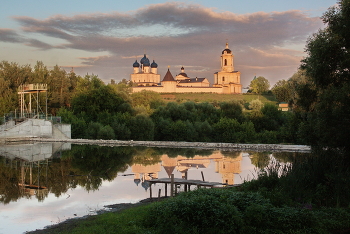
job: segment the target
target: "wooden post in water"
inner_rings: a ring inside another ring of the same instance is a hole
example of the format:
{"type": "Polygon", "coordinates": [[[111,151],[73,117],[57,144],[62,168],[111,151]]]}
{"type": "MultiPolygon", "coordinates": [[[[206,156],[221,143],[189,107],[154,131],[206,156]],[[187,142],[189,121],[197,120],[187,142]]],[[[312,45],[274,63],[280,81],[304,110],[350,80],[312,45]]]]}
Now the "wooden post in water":
{"type": "Polygon", "coordinates": [[[174,174],[171,174],[171,194],[170,192],[172,198],[174,195],[174,174]]]}
{"type": "Polygon", "coordinates": [[[203,171],[201,171],[202,179],[203,183],[205,181],[203,171]]]}
{"type": "MultiPolygon", "coordinates": [[[[189,185],[185,184],[184,185],[184,191],[187,192],[187,186],[189,185]]],[[[187,180],[187,170],[185,173],[185,180],[187,180]]]]}
{"type": "Polygon", "coordinates": [[[158,194],[158,202],[160,199],[161,193],[161,189],[159,189],[158,194]]]}
{"type": "Polygon", "coordinates": [[[165,183],[165,197],[167,197],[167,189],[168,183],[165,183]]]}
{"type": "Polygon", "coordinates": [[[149,189],[150,187],[150,199],[152,199],[152,184],[151,182],[149,189]]]}

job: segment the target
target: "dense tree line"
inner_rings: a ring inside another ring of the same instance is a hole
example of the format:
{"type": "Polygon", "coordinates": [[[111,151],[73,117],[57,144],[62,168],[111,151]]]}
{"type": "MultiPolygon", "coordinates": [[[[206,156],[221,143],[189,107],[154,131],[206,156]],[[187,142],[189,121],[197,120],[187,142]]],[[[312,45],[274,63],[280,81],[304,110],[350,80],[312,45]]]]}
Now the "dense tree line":
{"type": "MultiPolygon", "coordinates": [[[[64,122],[72,124],[72,138],[136,140],[150,140],[220,142],[265,143],[298,142],[297,130],[300,124],[300,119],[293,113],[282,113],[274,104],[264,104],[259,100],[254,100],[249,103],[235,100],[218,103],[197,103],[189,101],[181,103],[173,102],[165,103],[158,93],[147,91],[131,94],[131,85],[126,79],[118,83],[106,84],[95,75],[78,76],[72,71],[68,73],[64,70],[57,66],[50,70],[40,61],[32,69],[29,65],[21,66],[15,63],[9,63],[4,61],[0,63],[0,71],[1,94],[0,111],[2,115],[18,107],[18,98],[17,89],[19,85],[31,83],[43,83],[48,84],[48,109],[50,114],[61,116],[64,122]]],[[[269,86],[268,82],[264,77],[259,77],[253,81],[258,93],[266,92],[269,86]]]]}
{"type": "Polygon", "coordinates": [[[74,96],[70,108],[61,109],[58,113],[68,123],[72,123],[72,137],[77,138],[102,139],[137,140],[152,140],[202,142],[229,142],[252,143],[270,143],[293,142],[297,139],[293,124],[300,124],[293,113],[279,111],[276,104],[263,104],[258,100],[253,100],[249,110],[245,108],[243,102],[235,100],[220,103],[216,106],[211,103],[196,103],[191,101],[180,103],[172,102],[164,103],[158,93],[147,91],[131,94],[129,99],[123,99],[120,94],[111,87],[114,85],[105,85],[101,82],[98,86],[93,86],[89,89],[74,96]],[[103,93],[103,97],[99,94],[103,93]]]}

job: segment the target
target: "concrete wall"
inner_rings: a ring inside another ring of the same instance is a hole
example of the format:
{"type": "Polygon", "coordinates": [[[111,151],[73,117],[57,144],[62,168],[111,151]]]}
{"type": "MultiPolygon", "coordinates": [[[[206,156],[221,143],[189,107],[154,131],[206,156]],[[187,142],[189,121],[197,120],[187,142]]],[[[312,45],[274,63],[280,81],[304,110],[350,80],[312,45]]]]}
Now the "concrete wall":
{"type": "Polygon", "coordinates": [[[52,143],[38,143],[34,144],[10,145],[1,146],[0,151],[1,155],[5,156],[11,159],[17,158],[21,158],[22,159],[30,162],[43,160],[51,157],[53,153],[52,148],[52,143]]]}
{"type": "Polygon", "coordinates": [[[52,157],[53,154],[58,151],[65,150],[70,150],[71,148],[71,144],[69,143],[56,142],[52,143],[48,143],[20,144],[0,145],[0,155],[4,156],[10,159],[20,158],[26,161],[32,162],[44,160],[52,157]]]}
{"type": "Polygon", "coordinates": [[[58,124],[53,126],[51,121],[46,120],[42,119],[28,119],[23,122],[16,125],[11,125],[7,126],[3,125],[2,129],[0,129],[0,138],[26,138],[31,137],[50,138],[57,137],[58,139],[62,139],[71,138],[71,126],[67,124],[58,124]]]}
{"type": "Polygon", "coordinates": [[[54,135],[53,138],[61,139],[61,138],[65,139],[66,138],[71,138],[71,125],[69,124],[55,124],[53,127],[53,131],[54,135]],[[58,130],[60,131],[57,131],[58,130]]]}

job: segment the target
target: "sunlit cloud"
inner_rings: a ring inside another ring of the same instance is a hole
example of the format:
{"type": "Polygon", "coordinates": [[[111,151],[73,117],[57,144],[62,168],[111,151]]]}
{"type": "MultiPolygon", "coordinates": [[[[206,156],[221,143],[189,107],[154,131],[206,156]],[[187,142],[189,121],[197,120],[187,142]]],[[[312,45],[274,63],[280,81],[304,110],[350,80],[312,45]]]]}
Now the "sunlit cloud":
{"type": "Polygon", "coordinates": [[[232,12],[219,12],[212,8],[208,8],[200,5],[175,2],[166,3],[149,5],[136,10],[124,13],[116,12],[85,14],[71,16],[57,15],[42,19],[24,16],[16,16],[12,18],[21,25],[21,30],[2,30],[0,41],[18,43],[42,50],[58,49],[65,50],[77,50],[95,53],[106,53],[102,57],[94,56],[80,58],[81,65],[91,68],[105,80],[126,78],[131,71],[131,64],[145,53],[159,64],[159,73],[165,72],[169,64],[179,70],[179,64],[188,67],[194,66],[199,68],[192,70],[195,76],[202,76],[212,79],[212,73],[219,69],[219,56],[227,40],[235,55],[236,69],[242,71],[242,82],[245,82],[245,75],[253,72],[245,70],[261,67],[274,67],[276,71],[265,74],[276,81],[277,77],[273,74],[281,73],[277,69],[283,69],[288,66],[296,70],[302,55],[302,50],[289,50],[283,47],[292,47],[296,45],[304,44],[308,36],[322,26],[321,20],[316,17],[311,17],[299,10],[293,10],[282,12],[259,12],[247,14],[236,14],[232,12]],[[59,43],[46,38],[58,39],[59,43]],[[112,70],[105,70],[106,66],[112,70]],[[34,38],[30,35],[38,35],[34,38]]]}

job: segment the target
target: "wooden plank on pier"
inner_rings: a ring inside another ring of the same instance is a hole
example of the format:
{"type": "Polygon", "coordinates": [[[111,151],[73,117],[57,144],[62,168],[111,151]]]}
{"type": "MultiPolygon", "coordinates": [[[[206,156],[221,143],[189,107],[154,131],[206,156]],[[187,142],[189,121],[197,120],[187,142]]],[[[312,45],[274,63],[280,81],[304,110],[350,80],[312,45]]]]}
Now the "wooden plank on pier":
{"type": "MultiPolygon", "coordinates": [[[[226,185],[228,184],[217,182],[209,182],[198,180],[189,180],[178,178],[174,178],[173,181],[174,184],[191,185],[203,186],[207,187],[211,187],[221,185],[226,185]]],[[[152,184],[159,183],[163,183],[167,184],[172,182],[171,179],[172,178],[162,178],[158,179],[153,179],[148,182],[152,184]]]]}

